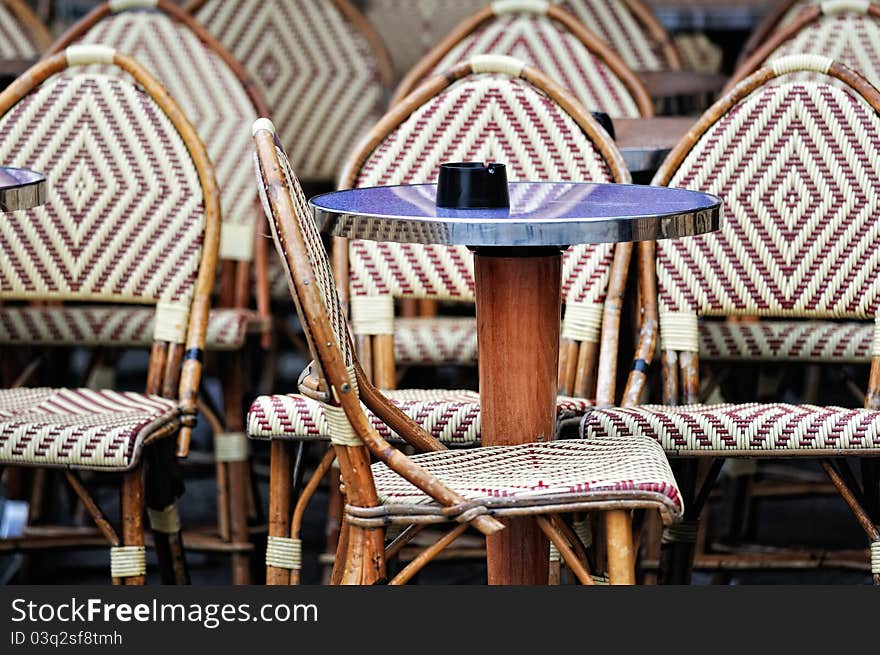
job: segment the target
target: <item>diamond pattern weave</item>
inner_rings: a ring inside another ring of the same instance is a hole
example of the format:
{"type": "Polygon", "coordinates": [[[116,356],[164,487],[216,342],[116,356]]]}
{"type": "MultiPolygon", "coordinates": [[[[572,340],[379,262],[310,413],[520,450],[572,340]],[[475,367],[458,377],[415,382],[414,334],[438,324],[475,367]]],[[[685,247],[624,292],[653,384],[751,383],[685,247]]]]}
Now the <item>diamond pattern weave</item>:
{"type": "Polygon", "coordinates": [[[366,39],[330,0],[240,0],[236,2],[207,0],[194,15],[245,67],[256,82],[269,105],[281,139],[300,177],[305,180],[333,181],[349,151],[382,114],[384,93],[375,56],[366,39]]]}

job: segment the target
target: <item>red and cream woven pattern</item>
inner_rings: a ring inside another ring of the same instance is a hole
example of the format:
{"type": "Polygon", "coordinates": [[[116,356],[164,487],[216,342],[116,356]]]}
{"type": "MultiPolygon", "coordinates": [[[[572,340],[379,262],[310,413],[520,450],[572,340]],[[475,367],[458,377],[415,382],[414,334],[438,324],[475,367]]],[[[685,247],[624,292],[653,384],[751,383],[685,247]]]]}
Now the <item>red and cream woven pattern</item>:
{"type": "Polygon", "coordinates": [[[0,59],[35,59],[40,56],[42,49],[32,38],[29,31],[19,20],[15,13],[7,7],[5,2],[0,1],[0,59]]]}
{"type": "Polygon", "coordinates": [[[599,55],[593,53],[572,33],[562,24],[542,14],[524,13],[503,14],[485,22],[451,49],[432,71],[432,75],[439,74],[476,55],[489,54],[512,56],[540,70],[569,91],[588,109],[606,112],[612,117],[635,118],[641,116],[636,101],[624,84],[599,55]]]}
{"type": "Polygon", "coordinates": [[[707,360],[731,360],[786,361],[852,363],[870,363],[872,357],[875,325],[870,323],[848,321],[844,322],[818,321],[764,321],[757,322],[740,322],[702,321],[699,325],[699,345],[701,358],[707,360]]]}
{"type": "Polygon", "coordinates": [[[438,364],[475,365],[477,360],[477,344],[475,319],[466,317],[449,317],[440,316],[429,318],[396,318],[394,324],[394,344],[395,362],[400,365],[434,365],[438,364]]]}
{"type": "MultiPolygon", "coordinates": [[[[681,497],[665,455],[653,440],[628,436],[619,439],[570,440],[512,446],[440,451],[412,456],[413,461],[468,500],[485,500],[487,505],[498,507],[532,501],[559,502],[592,496],[661,503],[670,516],[677,517],[684,511],[681,497]]],[[[383,503],[393,506],[408,505],[435,505],[432,499],[381,463],[371,466],[376,488],[383,503]]]]}
{"type": "Polygon", "coordinates": [[[163,302],[187,313],[200,261],[204,224],[203,197],[199,178],[186,146],[166,115],[148,95],[122,79],[85,74],[50,78],[0,118],[0,161],[7,165],[29,167],[47,175],[47,201],[41,208],[5,215],[0,224],[0,295],[8,299],[44,299],[148,303],[163,302]]]}
{"type": "Polygon", "coordinates": [[[661,44],[655,42],[623,0],[554,0],[574,15],[591,30],[597,33],[624,61],[631,68],[638,71],[655,71],[667,69],[669,65],[664,56],[661,44]]]}
{"type": "MultiPolygon", "coordinates": [[[[855,70],[876,86],[880,83],[880,19],[861,13],[843,13],[823,16],[807,25],[794,36],[783,43],[768,57],[765,63],[770,63],[788,55],[804,53],[816,54],[828,57],[855,70]]],[[[800,73],[798,79],[816,80],[816,73],[800,73]]]]}
{"type": "MultiPolygon", "coordinates": [[[[442,390],[393,390],[382,393],[405,414],[447,446],[471,447],[480,445],[480,414],[479,395],[472,391],[442,390]]],[[[300,394],[259,396],[251,406],[248,416],[248,433],[251,438],[299,440],[329,439],[329,430],[324,405],[300,394]]],[[[592,405],[588,400],[560,396],[557,400],[557,416],[559,420],[580,416],[592,405]]],[[[364,406],[364,411],[373,426],[384,439],[403,441],[379,418],[364,406]]]]}
{"type": "Polygon", "coordinates": [[[712,41],[704,33],[683,33],[674,35],[674,43],[680,57],[682,70],[710,73],[720,73],[723,65],[723,49],[712,41]]]}
{"type": "MultiPolygon", "coordinates": [[[[434,182],[442,161],[506,161],[510,180],[614,181],[612,170],[583,130],[557,104],[525,80],[497,74],[472,75],[450,86],[417,110],[378,146],[363,164],[355,186],[434,182]]],[[[355,330],[359,330],[356,297],[428,297],[467,301],[474,300],[473,256],[466,248],[386,243],[354,240],[350,241],[350,287],[355,330]]],[[[579,245],[568,250],[564,256],[563,289],[567,302],[600,307],[604,300],[614,247],[579,245]]]]}
{"type": "MultiPolygon", "coordinates": [[[[0,307],[0,343],[15,345],[67,345],[90,346],[149,347],[153,343],[156,314],[153,308],[138,306],[89,306],[72,305],[57,307],[38,307],[12,306],[0,307]]],[[[236,350],[242,347],[248,333],[254,331],[261,319],[254,311],[219,308],[210,311],[206,335],[206,348],[210,350],[236,350]]]]}
{"type": "MultiPolygon", "coordinates": [[[[347,320],[339,298],[332,269],[325,249],[300,184],[283,149],[276,144],[276,152],[294,206],[297,226],[301,232],[308,252],[308,257],[315,280],[322,296],[324,307],[331,325],[346,368],[352,368],[354,361],[354,357],[347,320]]],[[[259,193],[266,217],[271,223],[275,232],[276,219],[266,194],[265,184],[258,156],[255,152],[254,161],[259,193]]],[[[286,259],[278,257],[287,275],[291,276],[286,259]]]]}
{"type": "Polygon", "coordinates": [[[600,441],[605,438],[619,439],[637,437],[649,437],[656,440],[668,455],[768,456],[867,455],[880,453],[880,411],[803,405],[753,403],[743,404],[696,405],[675,407],[650,405],[628,408],[593,410],[584,415],[581,434],[589,440],[600,441]]]}
{"type": "MultiPolygon", "coordinates": [[[[247,127],[257,118],[256,111],[238,78],[221,57],[206,45],[184,24],[159,11],[129,10],[107,16],[82,37],[81,43],[100,43],[132,56],[160,81],[179,105],[200,136],[214,165],[220,193],[223,222],[221,236],[220,258],[248,261],[252,258],[256,219],[259,215],[257,194],[250,171],[251,143],[247,127]]],[[[121,69],[111,66],[95,66],[88,69],[110,74],[126,75],[121,69]]]]}
{"type": "Polygon", "coordinates": [[[658,272],[662,340],[672,349],[697,350],[696,315],[747,315],[808,318],[867,318],[875,315],[880,294],[880,254],[877,219],[880,201],[880,120],[858,96],[830,85],[797,83],[761,87],[739,102],[704,134],[669,181],[669,186],[695,189],[720,195],[726,207],[721,230],[710,235],[658,242],[658,272]]]}
{"type": "Polygon", "coordinates": [[[302,179],[312,181],[334,181],[345,158],[360,137],[381,117],[385,92],[374,53],[363,34],[329,0],[247,0],[235,2],[208,0],[195,16],[244,66],[257,83],[272,110],[281,140],[302,179]]]}
{"type": "Polygon", "coordinates": [[[22,464],[107,471],[129,469],[137,462],[144,439],[158,429],[175,421],[178,414],[177,403],[173,400],[130,392],[96,391],[85,389],[59,389],[34,388],[0,390],[0,464],[22,464]]]}
{"type": "Polygon", "coordinates": [[[400,79],[433,47],[438,43],[460,22],[487,4],[487,0],[365,0],[365,15],[378,32],[389,50],[392,58],[395,79],[400,79]]]}

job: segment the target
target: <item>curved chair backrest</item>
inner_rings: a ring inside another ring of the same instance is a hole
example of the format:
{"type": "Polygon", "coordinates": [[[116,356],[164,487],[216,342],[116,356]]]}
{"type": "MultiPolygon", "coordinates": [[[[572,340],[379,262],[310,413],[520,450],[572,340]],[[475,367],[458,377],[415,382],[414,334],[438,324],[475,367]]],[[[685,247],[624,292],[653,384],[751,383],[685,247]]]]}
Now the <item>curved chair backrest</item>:
{"type": "Polygon", "coordinates": [[[651,116],[653,108],[649,95],[638,78],[611,49],[568,12],[543,0],[498,0],[477,12],[463,22],[414,67],[399,86],[392,101],[392,106],[402,99],[427,77],[439,74],[476,55],[489,54],[513,56],[542,71],[574,95],[586,109],[606,112],[613,117],[651,116]]]}
{"type": "Polygon", "coordinates": [[[47,29],[26,3],[22,0],[1,0],[0,5],[0,59],[29,59],[39,57],[52,41],[51,35],[47,29]]]}
{"type": "Polygon", "coordinates": [[[601,37],[624,61],[632,69],[637,71],[678,70],[681,66],[680,56],[670,35],[653,13],[651,9],[640,0],[556,0],[561,6],[569,11],[590,29],[601,37]]]}
{"type": "Polygon", "coordinates": [[[34,209],[6,215],[0,225],[0,297],[4,300],[37,300],[151,304],[156,306],[155,344],[173,347],[179,358],[187,351],[181,395],[187,411],[194,415],[200,370],[199,353],[203,347],[220,232],[218,191],[211,163],[194,129],[158,82],[134,60],[103,46],[78,46],[39,62],[0,94],[0,159],[6,164],[31,168],[47,174],[46,204],[34,209]],[[67,72],[67,68],[98,64],[119,66],[139,85],[119,77],[67,72]]]}
{"type": "Polygon", "coordinates": [[[761,19],[752,31],[737,57],[737,69],[741,66],[773,33],[791,23],[803,9],[811,5],[818,5],[827,0],[777,0],[770,11],[761,19]]]}
{"type": "MultiPolygon", "coordinates": [[[[431,476],[382,438],[366,417],[361,400],[370,405],[372,399],[379,399],[385,411],[378,412],[387,423],[389,406],[397,421],[388,422],[399,434],[421,450],[443,450],[443,446],[386,402],[366,379],[356,359],[343,309],[336,290],[333,273],[319,233],[298,181],[276,136],[274,126],[265,118],[254,123],[256,175],[264,208],[310,348],[324,394],[322,399],[331,439],[335,449],[349,505],[365,508],[376,507],[379,502],[370,467],[370,453],[445,506],[452,506],[465,502],[462,497],[431,476]]],[[[349,554],[377,562],[375,574],[380,578],[384,573],[383,530],[356,531],[349,533],[349,554]]],[[[488,534],[497,531],[502,526],[487,516],[478,516],[471,524],[488,534]]]]}
{"type": "Polygon", "coordinates": [[[389,50],[393,67],[394,82],[399,81],[425,54],[460,22],[475,11],[486,5],[487,0],[366,0],[364,14],[377,31],[389,50]]]}
{"type": "MultiPolygon", "coordinates": [[[[156,76],[181,107],[199,134],[211,158],[220,187],[223,224],[220,252],[221,259],[252,261],[256,222],[260,215],[257,193],[250,169],[252,142],[243,128],[268,111],[265,103],[238,62],[186,12],[169,0],[111,0],[100,5],[68,30],[50,49],[50,53],[59,52],[76,43],[102,44],[129,54],[156,76]]],[[[116,67],[99,66],[94,71],[109,74],[125,74],[116,67]]]]}
{"type": "Polygon", "coordinates": [[[191,14],[238,59],[256,82],[280,130],[280,134],[302,179],[309,182],[334,182],[346,155],[381,115],[390,83],[390,62],[379,37],[359,12],[346,0],[243,0],[232,2],[217,0],[193,0],[187,7],[191,14]]]}
{"type": "MultiPolygon", "coordinates": [[[[539,71],[510,58],[487,55],[462,64],[442,76],[431,79],[396,106],[379,123],[348,162],[341,181],[344,187],[434,182],[441,162],[469,160],[506,162],[509,180],[539,180],[627,182],[631,179],[619,153],[609,136],[576,100],[539,71]]],[[[434,298],[474,301],[473,255],[464,247],[381,243],[353,240],[349,243],[349,291],[354,329],[357,335],[393,334],[393,299],[403,297],[434,298]]],[[[567,304],[564,337],[580,341],[597,342],[614,250],[612,245],[578,245],[565,252],[563,272],[563,291],[567,304]]]]}
{"type": "Polygon", "coordinates": [[[740,67],[728,84],[728,89],[761,67],[785,56],[796,54],[814,54],[828,57],[855,70],[875,86],[880,86],[880,4],[873,4],[865,0],[827,0],[821,4],[808,6],[802,9],[794,20],[772,34],[740,67]]]}
{"type": "Polygon", "coordinates": [[[697,353],[697,315],[815,318],[876,318],[880,301],[880,155],[880,93],[855,72],[825,57],[797,55],[780,59],[752,75],[714,105],[669,156],[652,183],[700,190],[721,195],[725,204],[723,225],[717,233],[687,239],[663,241],[657,244],[657,279],[659,290],[661,336],[664,349],[697,353]],[[808,83],[797,81],[797,74],[809,72],[816,78],[808,83]]]}

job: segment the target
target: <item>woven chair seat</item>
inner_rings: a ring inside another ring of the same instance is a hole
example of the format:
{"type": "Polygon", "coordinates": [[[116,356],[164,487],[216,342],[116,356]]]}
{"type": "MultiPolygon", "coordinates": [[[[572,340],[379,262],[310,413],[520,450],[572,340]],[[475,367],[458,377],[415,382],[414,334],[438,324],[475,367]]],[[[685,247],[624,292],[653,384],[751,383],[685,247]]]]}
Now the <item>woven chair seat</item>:
{"type": "Polygon", "coordinates": [[[697,405],[673,407],[656,405],[588,411],[582,422],[581,435],[589,439],[604,438],[618,439],[631,435],[654,438],[670,456],[707,456],[788,457],[793,456],[880,455],[880,411],[829,406],[748,403],[739,404],[697,405]]]}
{"type": "Polygon", "coordinates": [[[107,471],[129,469],[137,463],[144,440],[159,429],[174,424],[179,414],[178,401],[130,392],[98,391],[82,389],[22,388],[0,390],[0,463],[107,471]]]}
{"type": "MultiPolygon", "coordinates": [[[[613,439],[573,440],[434,452],[412,456],[412,460],[468,500],[503,514],[504,508],[517,508],[510,513],[528,513],[529,506],[536,511],[549,505],[608,502],[657,507],[668,521],[680,517],[683,511],[683,503],[675,480],[664,453],[652,439],[626,437],[613,439]]],[[[387,467],[383,462],[372,465],[376,489],[392,522],[396,513],[405,522],[414,515],[437,513],[441,508],[426,495],[387,467]]]]}
{"type": "MultiPolygon", "coordinates": [[[[71,306],[57,307],[34,307],[16,306],[0,308],[0,343],[19,345],[76,345],[130,347],[150,347],[153,342],[156,312],[153,306],[71,306]]],[[[206,348],[210,350],[236,350],[243,346],[247,334],[262,331],[264,319],[254,311],[243,309],[221,309],[211,309],[207,327],[206,348]]]]}
{"type": "Polygon", "coordinates": [[[701,323],[699,327],[700,345],[700,356],[707,360],[745,360],[853,363],[871,363],[875,327],[873,323],[849,321],[845,322],[821,321],[776,321],[742,322],[737,323],[713,321],[701,323]]]}
{"type": "MultiPolygon", "coordinates": [[[[480,414],[479,395],[474,391],[442,390],[395,390],[382,392],[404,413],[439,440],[449,446],[465,447],[480,445],[480,414]]],[[[323,406],[317,401],[301,395],[291,394],[258,397],[251,406],[248,416],[248,432],[251,438],[262,439],[310,440],[329,440],[328,426],[323,406]]],[[[592,404],[590,400],[560,396],[557,401],[557,418],[561,420],[582,415],[592,404]]],[[[402,441],[383,421],[365,407],[365,412],[371,423],[383,438],[397,442],[402,441]]]]}

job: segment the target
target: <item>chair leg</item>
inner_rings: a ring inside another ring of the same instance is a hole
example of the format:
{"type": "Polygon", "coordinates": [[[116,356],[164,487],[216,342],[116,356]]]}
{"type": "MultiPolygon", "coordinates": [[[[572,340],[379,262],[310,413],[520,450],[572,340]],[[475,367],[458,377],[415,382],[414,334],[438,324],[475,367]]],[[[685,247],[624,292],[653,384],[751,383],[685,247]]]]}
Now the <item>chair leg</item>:
{"type": "Polygon", "coordinates": [[[145,450],[146,472],[145,492],[147,512],[156,550],[162,584],[189,585],[190,581],[176,500],[183,496],[184,487],[175,451],[176,439],[165,438],[150,446],[145,450]]]}
{"type": "MultiPolygon", "coordinates": [[[[282,441],[271,441],[270,468],[269,529],[268,535],[270,544],[276,539],[288,539],[290,529],[291,503],[291,483],[293,470],[291,452],[291,443],[282,441]]],[[[290,580],[290,569],[271,565],[272,558],[270,554],[271,546],[267,550],[266,575],[266,585],[287,585],[290,580]]]]}
{"type": "MultiPolygon", "coordinates": [[[[344,506],[344,500],[340,488],[340,478],[339,469],[335,467],[329,471],[328,505],[325,532],[326,538],[325,555],[333,554],[337,556],[345,551],[340,549],[341,529],[344,506]]],[[[325,564],[322,579],[322,584],[330,584],[336,568],[335,564],[325,564]]]]}
{"type": "MultiPolygon", "coordinates": [[[[243,409],[242,405],[244,396],[242,378],[241,353],[230,353],[224,368],[228,373],[223,382],[225,424],[227,432],[220,435],[215,434],[215,457],[225,463],[227,470],[229,511],[231,540],[235,544],[247,544],[250,540],[248,525],[248,496],[249,490],[248,479],[249,469],[247,449],[247,438],[244,430],[243,409]]],[[[236,585],[247,585],[251,582],[250,559],[249,553],[239,551],[232,554],[232,582],[236,585]]]]}
{"type": "Polygon", "coordinates": [[[138,464],[136,468],[123,474],[121,488],[121,503],[122,547],[111,548],[111,571],[115,583],[129,585],[145,585],[145,545],[143,515],[144,511],[144,485],[142,464],[138,464]]]}
{"type": "Polygon", "coordinates": [[[629,510],[611,510],[604,513],[607,550],[609,585],[635,585],[635,555],[632,537],[632,518],[629,510]]]}

